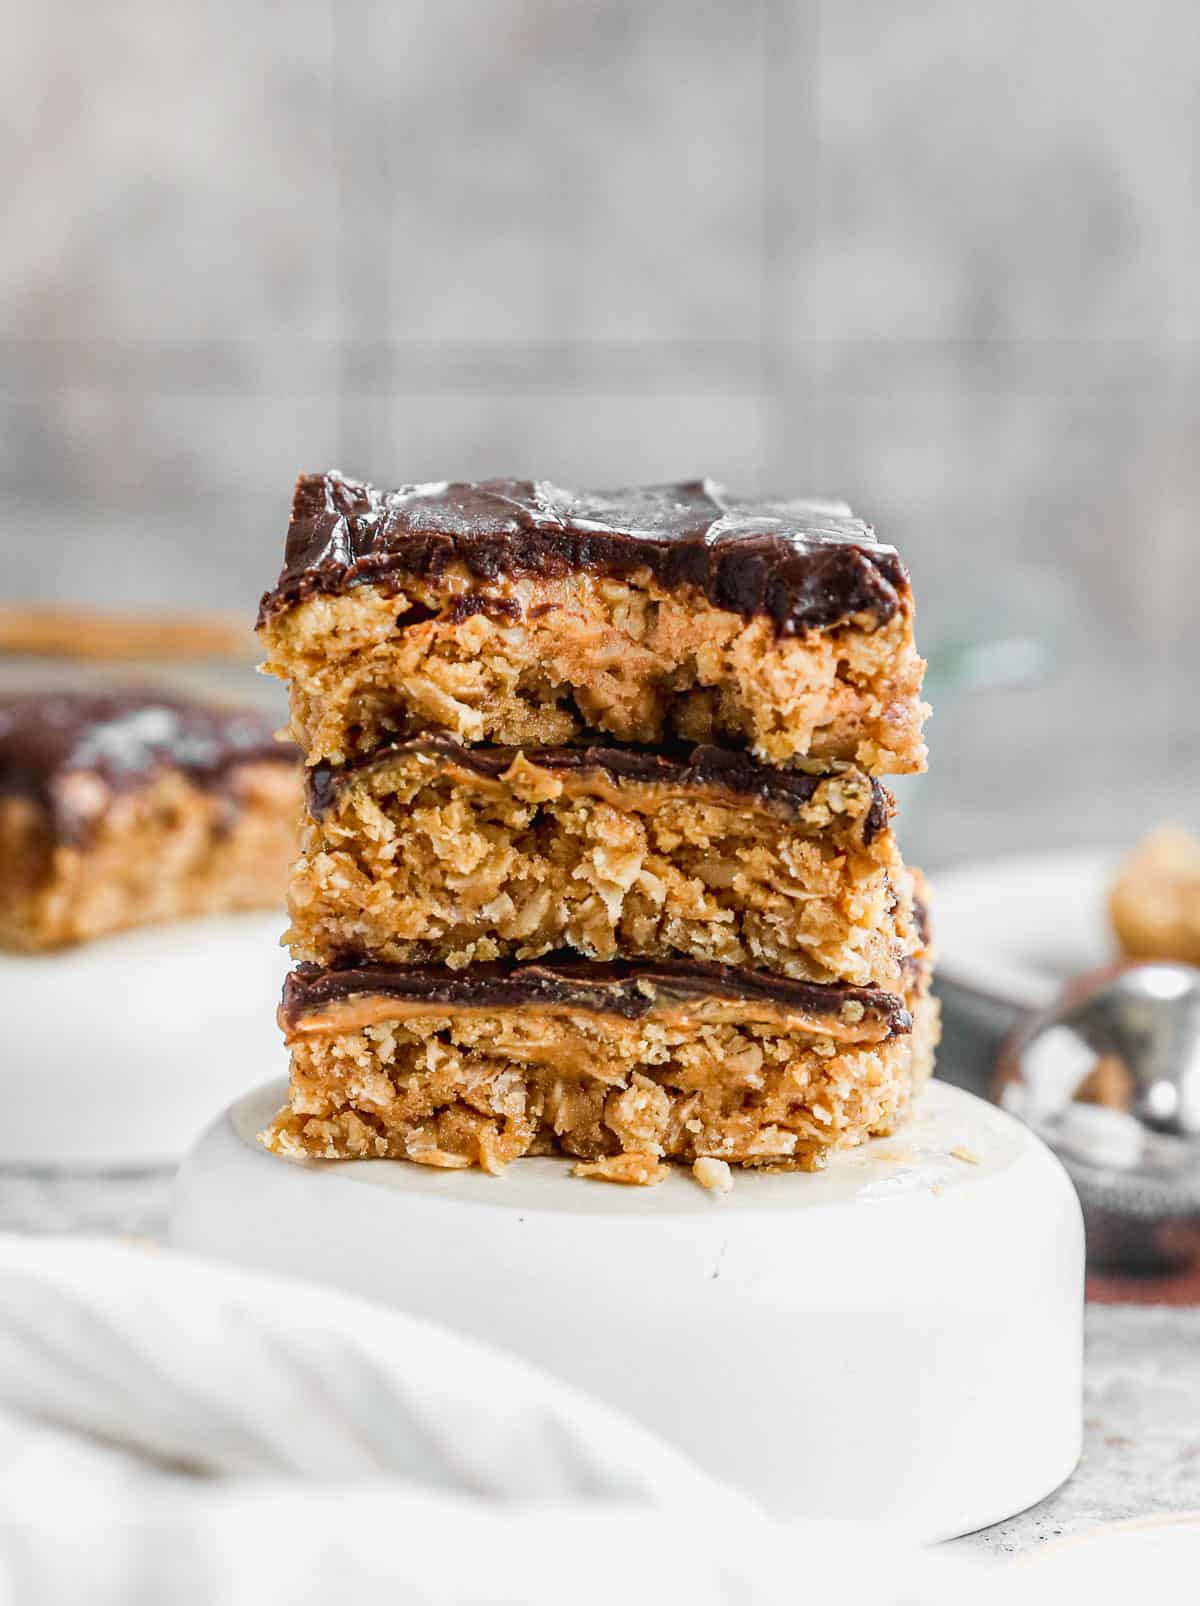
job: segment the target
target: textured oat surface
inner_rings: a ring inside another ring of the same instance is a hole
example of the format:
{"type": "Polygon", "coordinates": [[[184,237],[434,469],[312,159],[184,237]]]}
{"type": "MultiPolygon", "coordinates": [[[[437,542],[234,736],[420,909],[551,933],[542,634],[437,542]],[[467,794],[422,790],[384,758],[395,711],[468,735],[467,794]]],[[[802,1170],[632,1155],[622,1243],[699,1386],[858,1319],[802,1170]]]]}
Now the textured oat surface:
{"type": "Polygon", "coordinates": [[[531,958],[568,946],[592,958],[686,956],[815,980],[902,989],[904,962],[920,948],[909,875],[878,807],[879,791],[859,770],[820,779],[804,801],[763,802],[728,790],[615,777],[601,769],[559,769],[518,757],[499,775],[481,774],[446,752],[404,749],[346,776],[325,809],[305,826],[303,850],[290,883],[291,945],[296,958],[324,962],[348,952],[393,962],[465,964],[504,957],[531,958]]]}
{"type": "Polygon", "coordinates": [[[364,585],[344,595],[318,596],[266,619],[261,627],[269,671],[290,681],[293,734],[310,761],[343,762],[393,737],[445,732],[468,743],[555,744],[601,730],[625,742],[658,743],[671,733],[689,741],[725,740],[746,745],[765,762],[786,763],[805,757],[856,762],[873,775],[923,769],[921,682],[924,666],[914,648],[909,603],[881,626],[870,619],[796,636],[779,636],[765,617],[750,620],[714,607],[700,593],[664,592],[650,578],[614,580],[587,574],[484,581],[450,570],[434,578],[392,575],[390,588],[364,585]]]}
{"type": "Polygon", "coordinates": [[[42,808],[25,798],[0,799],[0,946],[29,951],[50,949],[144,923],[277,904],[283,899],[288,865],[295,853],[300,799],[299,776],[291,766],[268,760],[235,767],[221,793],[196,786],[179,770],[165,770],[144,785],[111,798],[86,841],[62,842],[42,808]]]}

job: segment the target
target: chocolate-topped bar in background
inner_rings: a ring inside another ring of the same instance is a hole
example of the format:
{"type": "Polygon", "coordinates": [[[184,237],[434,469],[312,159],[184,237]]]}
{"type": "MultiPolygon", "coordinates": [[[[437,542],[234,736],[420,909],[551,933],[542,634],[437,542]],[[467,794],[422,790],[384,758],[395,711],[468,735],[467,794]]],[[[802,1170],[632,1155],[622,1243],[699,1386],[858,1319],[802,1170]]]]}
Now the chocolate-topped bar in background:
{"type": "Polygon", "coordinates": [[[690,957],[819,981],[901,989],[904,962],[923,946],[914,913],[912,875],[903,864],[890,826],[895,804],[881,783],[850,767],[825,775],[767,768],[745,754],[706,746],[666,752],[631,747],[467,748],[448,737],[393,743],[341,769],[321,764],[308,771],[308,815],[290,884],[291,946],[296,958],[321,961],[352,953],[398,963],[463,965],[508,957],[527,960],[566,947],[592,959],[690,957]]]}
{"type": "Polygon", "coordinates": [[[661,1180],[664,1158],[691,1162],[704,1186],[728,1186],[728,1164],[814,1169],[836,1148],[893,1130],[931,1071],[937,1021],[922,965],[914,964],[907,1001],[888,992],[822,985],[700,962],[612,963],[557,960],[529,965],[479,964],[460,970],[379,965],[304,966],[289,978],[280,1015],[293,1054],[289,1102],[263,1138],[275,1152],[319,1158],[397,1158],[449,1169],[477,1165],[494,1172],[524,1154],[562,1154],[581,1160],[580,1175],[643,1185],[661,1180]]]}
{"type": "Polygon", "coordinates": [[[310,761],[346,762],[393,738],[442,732],[468,743],[557,745],[599,731],[625,742],[654,744],[666,738],[745,745],[761,760],[784,765],[802,759],[853,762],[874,775],[923,769],[921,662],[914,646],[909,578],[896,552],[839,503],[741,499],[708,480],[599,494],[521,480],[409,485],[389,492],[331,473],[301,478],[296,488],[282,574],[262,600],[259,623],[269,669],[290,684],[293,734],[310,761]]]}
{"type": "Polygon", "coordinates": [[[23,950],[49,949],[146,922],[281,903],[301,805],[298,754],[274,739],[272,721],[251,710],[225,708],[150,687],[85,692],[53,691],[0,696],[0,946],[23,950]]]}

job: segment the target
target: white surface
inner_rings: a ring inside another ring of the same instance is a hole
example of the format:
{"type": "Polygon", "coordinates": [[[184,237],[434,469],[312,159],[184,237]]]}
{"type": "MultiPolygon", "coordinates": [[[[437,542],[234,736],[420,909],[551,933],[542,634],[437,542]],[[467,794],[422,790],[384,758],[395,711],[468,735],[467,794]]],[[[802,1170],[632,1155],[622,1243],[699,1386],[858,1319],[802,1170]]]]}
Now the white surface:
{"type": "Polygon", "coordinates": [[[314,1277],[495,1343],[626,1411],[698,1462],[788,1517],[833,1517],[886,1523],[919,1540],[947,1537],[1004,1518],[1050,1492],[1074,1467],[1081,1433],[1082,1231],[1075,1194],[1059,1165],[1036,1139],[1004,1113],[955,1089],[935,1084],[901,1134],[839,1157],[819,1176],[739,1174],[732,1195],[708,1196],[682,1171],[651,1191],[580,1182],[555,1160],[519,1161],[501,1179],[390,1162],[319,1164],[283,1160],[261,1151],[253,1137],[283,1099],[282,1085],[255,1092],[218,1121],[182,1166],[170,1234],[177,1246],[253,1267],[314,1277]]]}
{"type": "Polygon", "coordinates": [[[1139,1600],[1182,1602],[1195,1599],[1200,1571],[1200,1512],[1165,1515],[1113,1524],[1050,1546],[1023,1559],[1019,1566],[1022,1575],[1013,1574],[1014,1598],[1027,1577],[1034,1587],[1034,1600],[1134,1603],[1139,1600]]]}
{"type": "Polygon", "coordinates": [[[937,940],[939,977],[970,993],[1020,1009],[1042,1009],[1051,1003],[1064,980],[1112,960],[1115,950],[1106,912],[1106,893],[1116,868],[1112,856],[1098,853],[1062,853],[986,861],[943,871],[933,878],[931,900],[937,940]]]}
{"type": "Polygon", "coordinates": [[[275,1012],[287,962],[278,940],[287,918],[278,910],[219,916],[140,928],[48,955],[0,955],[0,1018],[5,1023],[0,1053],[0,1090],[5,1114],[0,1127],[0,1165],[114,1168],[157,1164],[177,1158],[224,1106],[251,1085],[246,1066],[287,1068],[275,1012]]]}
{"type": "Polygon", "coordinates": [[[0,1603],[7,1606],[245,1606],[393,1602],[411,1606],[612,1606],[664,1606],[794,1606],[798,1600],[848,1606],[982,1606],[997,1574],[906,1551],[865,1525],[843,1532],[818,1523],[781,1526],[626,1418],[499,1352],[395,1312],[311,1286],[123,1245],[0,1237],[0,1603]]]}

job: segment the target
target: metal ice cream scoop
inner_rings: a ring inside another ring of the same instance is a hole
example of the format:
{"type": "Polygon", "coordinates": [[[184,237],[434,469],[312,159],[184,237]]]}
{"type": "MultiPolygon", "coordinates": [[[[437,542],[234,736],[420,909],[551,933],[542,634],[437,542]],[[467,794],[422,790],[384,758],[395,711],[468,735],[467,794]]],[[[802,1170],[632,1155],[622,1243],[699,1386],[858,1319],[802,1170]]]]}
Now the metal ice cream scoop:
{"type": "Polygon", "coordinates": [[[1084,975],[1069,983],[1051,1008],[1025,1022],[1004,1045],[997,1067],[997,1100],[1032,1127],[1057,1152],[1076,1184],[1088,1222],[1089,1256],[1094,1263],[1153,1269],[1190,1257],[1200,1243],[1200,970],[1173,961],[1116,965],[1084,975]]]}

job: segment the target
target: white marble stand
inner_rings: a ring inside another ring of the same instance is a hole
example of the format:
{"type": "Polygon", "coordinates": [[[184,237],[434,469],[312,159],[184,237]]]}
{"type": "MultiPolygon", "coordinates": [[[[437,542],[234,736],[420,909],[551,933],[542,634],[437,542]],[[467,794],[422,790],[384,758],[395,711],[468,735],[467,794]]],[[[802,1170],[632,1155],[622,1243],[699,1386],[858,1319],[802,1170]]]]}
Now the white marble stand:
{"type": "Polygon", "coordinates": [[[1072,1470],[1080,1448],[1083,1242],[1079,1210],[1069,1181],[1048,1150],[1006,1114],[957,1089],[935,1084],[902,1134],[840,1157],[820,1176],[741,1174],[727,1198],[705,1194],[684,1171],[649,1191],[578,1181],[556,1160],[519,1161],[500,1178],[391,1162],[317,1164],[277,1159],[253,1141],[284,1095],[280,1084],[244,1097],[214,1125],[183,1164],[170,1233],[175,1246],[256,1267],[317,1278],[505,1347],[628,1412],[780,1515],[861,1518],[931,1541],[1006,1518],[1052,1491],[1072,1470]]]}
{"type": "Polygon", "coordinates": [[[0,1126],[0,1166],[113,1169],[152,1166],[175,1160],[224,1106],[263,1075],[286,1069],[286,1057],[274,1015],[287,962],[278,942],[287,917],[277,909],[143,927],[48,955],[0,955],[0,1096],[5,1114],[0,1126]]]}

